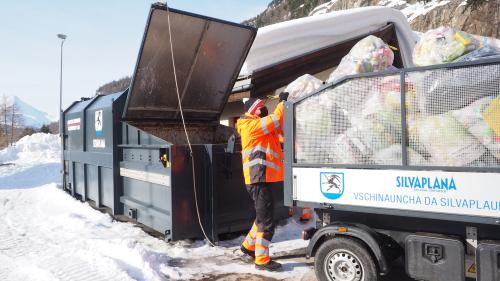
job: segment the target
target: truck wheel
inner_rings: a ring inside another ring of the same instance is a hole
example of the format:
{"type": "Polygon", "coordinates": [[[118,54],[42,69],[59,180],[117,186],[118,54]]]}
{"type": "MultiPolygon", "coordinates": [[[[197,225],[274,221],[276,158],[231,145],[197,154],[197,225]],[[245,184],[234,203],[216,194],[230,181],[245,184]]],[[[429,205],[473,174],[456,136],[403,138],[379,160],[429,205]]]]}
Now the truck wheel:
{"type": "Polygon", "coordinates": [[[353,239],[341,237],[337,237],[326,241],[319,247],[315,257],[315,273],[318,280],[323,281],[377,281],[379,276],[377,267],[370,251],[361,243],[353,239]]]}

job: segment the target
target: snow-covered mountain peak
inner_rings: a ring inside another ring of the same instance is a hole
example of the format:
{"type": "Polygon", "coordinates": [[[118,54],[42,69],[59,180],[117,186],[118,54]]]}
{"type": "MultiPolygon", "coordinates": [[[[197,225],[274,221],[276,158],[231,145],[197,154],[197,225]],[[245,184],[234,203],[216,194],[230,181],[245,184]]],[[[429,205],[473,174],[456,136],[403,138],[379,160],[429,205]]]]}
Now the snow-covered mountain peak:
{"type": "MultiPolygon", "coordinates": [[[[21,127],[30,127],[39,128],[45,125],[52,123],[58,119],[38,109],[22,100],[16,96],[6,96],[6,102],[8,106],[12,106],[12,104],[15,104],[18,111],[21,115],[22,118],[21,127]]],[[[0,99],[0,103],[4,103],[3,99],[0,99]]]]}

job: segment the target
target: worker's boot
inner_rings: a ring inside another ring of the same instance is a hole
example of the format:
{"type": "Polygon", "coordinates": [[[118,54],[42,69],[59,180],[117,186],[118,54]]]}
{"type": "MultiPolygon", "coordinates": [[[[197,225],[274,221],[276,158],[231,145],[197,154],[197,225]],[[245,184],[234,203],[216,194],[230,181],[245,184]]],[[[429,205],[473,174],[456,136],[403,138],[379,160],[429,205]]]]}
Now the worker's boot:
{"type": "Polygon", "coordinates": [[[242,246],[241,247],[240,249],[242,253],[243,253],[242,258],[243,261],[249,263],[254,263],[255,257],[255,252],[247,250],[247,249],[242,246]]]}
{"type": "Polygon", "coordinates": [[[272,260],[271,259],[268,263],[261,265],[257,265],[256,263],[255,267],[260,270],[265,270],[273,272],[281,270],[282,266],[281,264],[272,260]]]}

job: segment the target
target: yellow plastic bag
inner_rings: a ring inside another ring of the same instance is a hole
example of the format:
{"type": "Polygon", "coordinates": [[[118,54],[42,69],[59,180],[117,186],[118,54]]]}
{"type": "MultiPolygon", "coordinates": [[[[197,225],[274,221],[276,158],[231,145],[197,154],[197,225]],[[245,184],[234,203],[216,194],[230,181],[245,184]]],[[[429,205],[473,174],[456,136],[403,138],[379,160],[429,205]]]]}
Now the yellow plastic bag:
{"type": "Polygon", "coordinates": [[[498,96],[498,97],[494,99],[486,109],[483,114],[483,117],[486,122],[491,128],[495,133],[496,136],[500,136],[500,96],[498,96]]]}

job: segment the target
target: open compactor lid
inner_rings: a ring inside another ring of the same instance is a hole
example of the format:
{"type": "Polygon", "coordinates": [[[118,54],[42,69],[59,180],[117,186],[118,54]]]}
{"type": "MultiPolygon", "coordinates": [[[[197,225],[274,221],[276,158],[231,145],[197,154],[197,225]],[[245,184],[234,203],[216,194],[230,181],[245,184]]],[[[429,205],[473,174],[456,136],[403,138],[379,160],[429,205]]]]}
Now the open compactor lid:
{"type": "Polygon", "coordinates": [[[181,120],[175,83],[170,45],[168,15],[170,19],[175,65],[184,116],[187,122],[200,122],[217,121],[226,103],[235,81],[257,32],[254,28],[223,21],[172,9],[167,10],[166,6],[155,4],[151,9],[131,86],[123,118],[128,121],[143,121],[152,120],[177,122],[181,120]]]}

